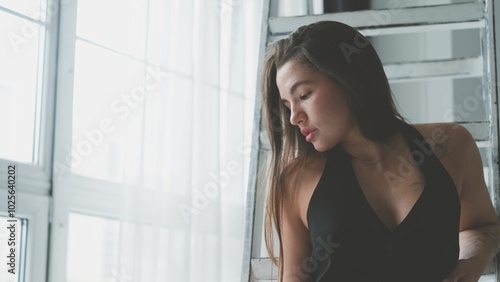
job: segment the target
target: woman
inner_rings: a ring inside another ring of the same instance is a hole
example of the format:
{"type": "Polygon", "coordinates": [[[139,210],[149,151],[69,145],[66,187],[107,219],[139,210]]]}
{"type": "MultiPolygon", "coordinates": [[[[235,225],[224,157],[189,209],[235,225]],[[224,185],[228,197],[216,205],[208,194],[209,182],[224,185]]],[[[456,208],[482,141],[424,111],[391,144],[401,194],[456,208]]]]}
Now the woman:
{"type": "Polygon", "coordinates": [[[474,140],[467,130],[458,124],[449,123],[409,125],[397,112],[383,67],[372,45],[356,30],[342,23],[325,21],[301,27],[287,38],[271,44],[267,50],[262,73],[262,90],[267,132],[270,139],[272,156],[270,160],[269,190],[265,233],[267,248],[273,259],[279,266],[279,281],[426,281],[477,281],[499,248],[500,228],[485,185],[480,156],[474,140]],[[279,241],[279,259],[275,258],[273,252],[273,224],[276,229],[279,241]]]}

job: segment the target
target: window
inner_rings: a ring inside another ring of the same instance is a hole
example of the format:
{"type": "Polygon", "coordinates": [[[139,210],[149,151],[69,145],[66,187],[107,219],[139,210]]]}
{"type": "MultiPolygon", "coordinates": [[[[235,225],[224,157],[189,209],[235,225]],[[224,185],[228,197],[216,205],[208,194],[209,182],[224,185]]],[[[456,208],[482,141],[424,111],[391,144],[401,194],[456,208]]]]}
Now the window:
{"type": "Polygon", "coordinates": [[[7,171],[10,164],[16,167],[15,176],[16,206],[14,215],[17,220],[14,234],[16,241],[17,274],[9,274],[3,266],[0,281],[32,281],[35,277],[45,279],[47,271],[47,258],[49,219],[49,200],[52,159],[53,112],[55,79],[56,46],[57,40],[58,2],[45,0],[11,1],[0,0],[0,69],[0,128],[2,135],[0,142],[0,207],[1,241],[0,245],[2,257],[8,252],[6,238],[10,239],[11,233],[6,222],[7,210],[7,171]]]}
{"type": "MultiPolygon", "coordinates": [[[[234,0],[200,1],[174,1],[170,0],[120,1],[10,1],[0,0],[0,34],[7,34],[0,41],[0,128],[5,135],[0,142],[0,200],[5,199],[4,170],[9,164],[16,165],[19,204],[16,215],[23,227],[19,237],[24,271],[18,276],[6,277],[18,281],[30,281],[35,277],[51,281],[102,281],[134,279],[142,281],[183,280],[188,269],[210,262],[205,272],[192,273],[191,281],[233,281],[239,274],[245,205],[245,190],[248,179],[250,140],[253,125],[258,46],[260,35],[261,1],[234,0]],[[190,219],[182,217],[182,204],[195,210],[190,219]],[[207,206],[197,207],[198,192],[208,199],[207,206]],[[173,252],[185,259],[179,264],[174,263],[173,252]],[[50,258],[48,254],[49,227],[51,231],[50,258]],[[192,249],[189,257],[184,257],[186,247],[192,249]],[[103,260],[94,260],[96,250],[103,260]],[[212,227],[206,222],[217,222],[212,227]]],[[[4,206],[0,204],[0,216],[7,216],[4,206]]]]}
{"type": "Polygon", "coordinates": [[[248,179],[250,140],[253,127],[257,61],[259,48],[261,1],[184,1],[162,0],[130,1],[89,1],[70,1],[61,7],[60,46],[58,73],[58,96],[56,114],[54,169],[54,202],[53,240],[59,245],[51,248],[50,281],[108,281],[113,280],[150,281],[235,281],[240,275],[245,215],[245,195],[248,179]]]}
{"type": "MultiPolygon", "coordinates": [[[[121,165],[125,156],[123,139],[128,121],[139,122],[144,101],[155,89],[148,88],[160,85],[151,76],[151,72],[158,72],[158,68],[145,58],[152,55],[148,43],[148,25],[152,28],[161,24],[158,18],[148,16],[148,1],[100,1],[78,1],[77,12],[73,96],[72,131],[72,160],[71,167],[73,172],[90,177],[115,181],[121,178],[124,169],[121,165]],[[113,15],[111,21],[109,15],[113,15]]],[[[139,146],[140,139],[130,137],[129,141],[139,146]]],[[[140,161],[138,153],[136,162],[140,161]]],[[[165,80],[163,76],[156,78],[165,80]]]]}
{"type": "Polygon", "coordinates": [[[0,158],[13,160],[25,163],[38,163],[40,147],[41,111],[42,99],[46,72],[44,71],[45,61],[46,36],[48,21],[47,5],[46,1],[2,1],[0,3],[0,34],[6,35],[0,41],[0,87],[0,129],[4,136],[0,141],[0,158]]]}
{"type": "Polygon", "coordinates": [[[113,263],[119,254],[119,222],[105,218],[85,215],[76,213],[71,213],[69,220],[70,227],[68,238],[67,281],[72,282],[100,281],[104,282],[111,281],[132,281],[123,279],[127,274],[123,272],[127,269],[113,269],[113,263]]]}

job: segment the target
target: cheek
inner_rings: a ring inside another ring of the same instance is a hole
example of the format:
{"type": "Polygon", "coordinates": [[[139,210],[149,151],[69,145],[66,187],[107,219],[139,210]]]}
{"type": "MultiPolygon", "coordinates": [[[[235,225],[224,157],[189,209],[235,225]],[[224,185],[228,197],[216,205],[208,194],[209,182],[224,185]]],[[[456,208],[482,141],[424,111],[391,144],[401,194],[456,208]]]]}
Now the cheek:
{"type": "Polygon", "coordinates": [[[351,117],[350,116],[350,106],[346,99],[343,95],[339,94],[331,100],[329,105],[337,115],[341,116],[345,116],[347,118],[351,117]]]}
{"type": "Polygon", "coordinates": [[[329,121],[331,121],[333,117],[334,118],[336,119],[340,118],[344,115],[346,111],[344,103],[341,101],[337,99],[333,99],[333,97],[332,97],[328,99],[324,99],[319,103],[318,104],[318,111],[322,113],[322,117],[329,121]]]}
{"type": "Polygon", "coordinates": [[[351,119],[349,107],[341,101],[337,102],[325,103],[321,105],[322,116],[320,117],[321,121],[321,126],[325,128],[331,128],[332,130],[327,134],[331,137],[337,138],[339,134],[344,134],[348,129],[352,119],[351,119]]]}

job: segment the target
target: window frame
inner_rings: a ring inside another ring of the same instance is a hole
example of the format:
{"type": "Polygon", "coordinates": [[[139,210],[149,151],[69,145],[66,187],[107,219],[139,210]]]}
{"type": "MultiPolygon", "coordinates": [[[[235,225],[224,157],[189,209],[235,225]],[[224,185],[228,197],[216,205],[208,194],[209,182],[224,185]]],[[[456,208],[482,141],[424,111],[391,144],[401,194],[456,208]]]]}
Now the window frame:
{"type": "Polygon", "coordinates": [[[58,38],[57,47],[58,51],[57,70],[57,80],[55,91],[58,94],[54,109],[55,115],[66,117],[63,119],[54,119],[54,127],[52,185],[53,208],[52,217],[52,224],[50,228],[50,245],[48,261],[48,269],[47,281],[61,282],[66,281],[66,268],[68,229],[69,203],[71,196],[71,181],[69,176],[71,168],[69,163],[65,160],[67,152],[63,149],[69,146],[71,149],[71,133],[72,115],[71,115],[73,99],[71,94],[73,90],[73,68],[75,55],[76,23],[77,1],[65,1],[59,6],[58,21],[58,38]]]}
{"type": "MultiPolygon", "coordinates": [[[[36,94],[37,104],[36,113],[34,122],[36,123],[34,140],[38,140],[38,147],[33,148],[32,164],[18,161],[0,158],[0,194],[3,201],[7,202],[7,165],[16,165],[16,217],[28,220],[26,242],[24,281],[47,281],[49,241],[50,217],[52,203],[51,192],[54,131],[55,111],[55,93],[57,74],[57,68],[59,21],[59,8],[61,1],[47,0],[44,13],[48,13],[44,24],[45,30],[43,41],[43,52],[39,53],[41,64],[38,68],[38,76],[39,80],[36,94]]],[[[31,18],[2,7],[2,11],[26,20],[31,18]]],[[[7,206],[1,205],[0,214],[7,216],[7,206]]]]}

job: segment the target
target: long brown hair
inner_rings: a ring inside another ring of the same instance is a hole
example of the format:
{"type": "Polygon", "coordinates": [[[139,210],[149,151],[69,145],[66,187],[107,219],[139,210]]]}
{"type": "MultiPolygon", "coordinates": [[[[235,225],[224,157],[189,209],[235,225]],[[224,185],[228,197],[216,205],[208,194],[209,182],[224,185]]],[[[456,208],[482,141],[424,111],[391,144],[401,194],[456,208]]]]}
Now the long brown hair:
{"type": "Polygon", "coordinates": [[[369,41],[355,29],[340,22],[322,21],[301,27],[287,37],[269,45],[266,51],[261,76],[261,88],[264,111],[264,122],[270,142],[271,155],[267,178],[269,189],[266,206],[265,229],[266,246],[272,260],[279,268],[279,282],[283,279],[283,261],[275,257],[274,250],[273,224],[276,229],[279,241],[279,258],[283,258],[282,239],[282,216],[284,193],[284,181],[291,164],[295,162],[299,170],[310,156],[319,154],[310,143],[306,142],[298,127],[289,122],[290,110],[282,104],[276,81],[277,70],[287,62],[293,59],[314,71],[318,71],[342,87],[348,98],[353,120],[365,138],[376,141],[386,140],[395,133],[405,121],[397,111],[383,66],[375,50],[369,41]]]}

